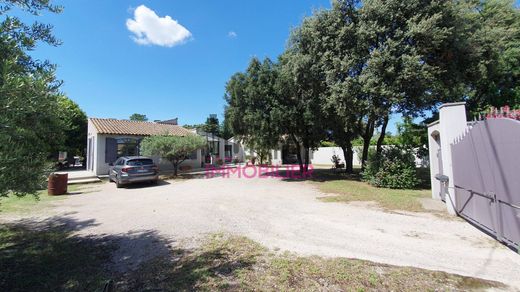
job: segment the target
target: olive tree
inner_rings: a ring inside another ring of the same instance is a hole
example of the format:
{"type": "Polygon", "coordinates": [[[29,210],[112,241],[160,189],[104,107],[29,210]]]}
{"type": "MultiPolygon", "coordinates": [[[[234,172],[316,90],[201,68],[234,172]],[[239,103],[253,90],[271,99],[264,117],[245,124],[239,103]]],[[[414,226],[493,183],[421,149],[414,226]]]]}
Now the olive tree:
{"type": "Polygon", "coordinates": [[[145,138],[141,143],[141,154],[148,156],[158,156],[168,160],[174,166],[174,175],[177,176],[179,166],[191,155],[191,153],[206,146],[206,142],[204,138],[196,135],[181,136],[163,135],[158,135],[145,138]]]}
{"type": "Polygon", "coordinates": [[[54,68],[49,62],[35,59],[27,52],[34,49],[38,43],[45,43],[52,46],[61,44],[52,34],[52,26],[38,22],[26,24],[17,15],[21,15],[20,10],[37,17],[43,11],[57,13],[61,11],[61,7],[51,5],[49,0],[20,1],[10,0],[0,1],[0,181],[0,196],[6,196],[11,193],[17,195],[34,194],[44,184],[48,166],[47,159],[52,150],[57,148],[64,141],[63,132],[64,125],[59,118],[59,87],[62,83],[55,79],[54,68]],[[14,12],[15,7],[20,9],[14,12]]]}

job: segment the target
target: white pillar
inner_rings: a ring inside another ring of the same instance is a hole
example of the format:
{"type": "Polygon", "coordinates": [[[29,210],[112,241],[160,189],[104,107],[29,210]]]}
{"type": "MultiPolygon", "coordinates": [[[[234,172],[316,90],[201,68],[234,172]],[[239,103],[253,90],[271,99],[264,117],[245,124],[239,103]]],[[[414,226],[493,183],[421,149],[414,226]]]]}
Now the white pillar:
{"type": "Polygon", "coordinates": [[[430,175],[432,194],[433,199],[441,200],[442,183],[436,179],[436,174],[442,174],[443,170],[439,168],[443,167],[440,162],[439,151],[441,149],[440,140],[440,136],[439,121],[437,121],[428,125],[428,143],[430,167],[430,175]]]}
{"type": "Polygon", "coordinates": [[[455,103],[443,104],[439,109],[440,116],[439,123],[441,146],[443,174],[449,177],[448,189],[446,195],[446,203],[449,214],[456,214],[455,210],[456,204],[453,177],[452,158],[451,145],[455,140],[458,137],[464,134],[467,128],[467,124],[465,102],[455,103]]]}

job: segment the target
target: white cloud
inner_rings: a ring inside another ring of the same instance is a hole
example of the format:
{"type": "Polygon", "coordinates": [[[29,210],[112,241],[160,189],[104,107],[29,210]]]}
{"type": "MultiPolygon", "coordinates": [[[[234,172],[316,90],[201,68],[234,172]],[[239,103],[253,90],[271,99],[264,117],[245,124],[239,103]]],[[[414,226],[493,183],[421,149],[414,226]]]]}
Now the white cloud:
{"type": "Polygon", "coordinates": [[[169,47],[184,43],[191,38],[192,34],[183,26],[169,16],[159,17],[154,11],[143,5],[141,5],[134,10],[134,19],[127,19],[126,23],[127,29],[135,35],[131,37],[136,43],[144,45],[155,45],[169,47]]]}
{"type": "Polygon", "coordinates": [[[228,37],[231,38],[236,38],[238,36],[236,32],[232,31],[228,32],[228,37]]]}

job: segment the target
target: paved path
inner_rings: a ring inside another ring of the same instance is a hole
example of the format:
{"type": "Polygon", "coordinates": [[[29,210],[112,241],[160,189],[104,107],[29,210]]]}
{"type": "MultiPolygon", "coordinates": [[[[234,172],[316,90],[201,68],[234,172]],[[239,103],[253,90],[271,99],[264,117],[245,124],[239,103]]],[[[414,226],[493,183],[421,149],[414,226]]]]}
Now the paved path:
{"type": "MultiPolygon", "coordinates": [[[[462,220],[446,220],[430,214],[407,214],[389,213],[358,204],[325,203],[315,199],[321,195],[311,183],[299,182],[287,182],[272,178],[243,179],[233,178],[204,178],[170,182],[164,185],[118,189],[112,184],[103,184],[98,191],[73,196],[59,203],[51,212],[79,220],[90,220],[96,223],[81,230],[85,234],[132,234],[150,231],[158,232],[162,237],[176,241],[215,232],[227,232],[246,236],[271,248],[287,250],[305,255],[336,256],[355,258],[396,265],[412,266],[495,280],[520,287],[520,255],[502,246],[462,220]]],[[[148,249],[138,246],[125,246],[119,252],[125,255],[143,256],[154,250],[153,243],[148,249]]]]}

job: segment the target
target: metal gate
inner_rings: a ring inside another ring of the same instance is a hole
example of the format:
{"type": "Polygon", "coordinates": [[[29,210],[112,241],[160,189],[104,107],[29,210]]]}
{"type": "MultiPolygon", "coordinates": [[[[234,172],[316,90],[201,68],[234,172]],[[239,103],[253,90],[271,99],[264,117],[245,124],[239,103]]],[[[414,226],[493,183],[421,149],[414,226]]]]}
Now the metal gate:
{"type": "Polygon", "coordinates": [[[475,123],[466,134],[452,145],[453,181],[455,188],[457,213],[495,236],[499,240],[517,249],[519,248],[520,238],[520,121],[504,118],[480,121],[475,123]]]}

